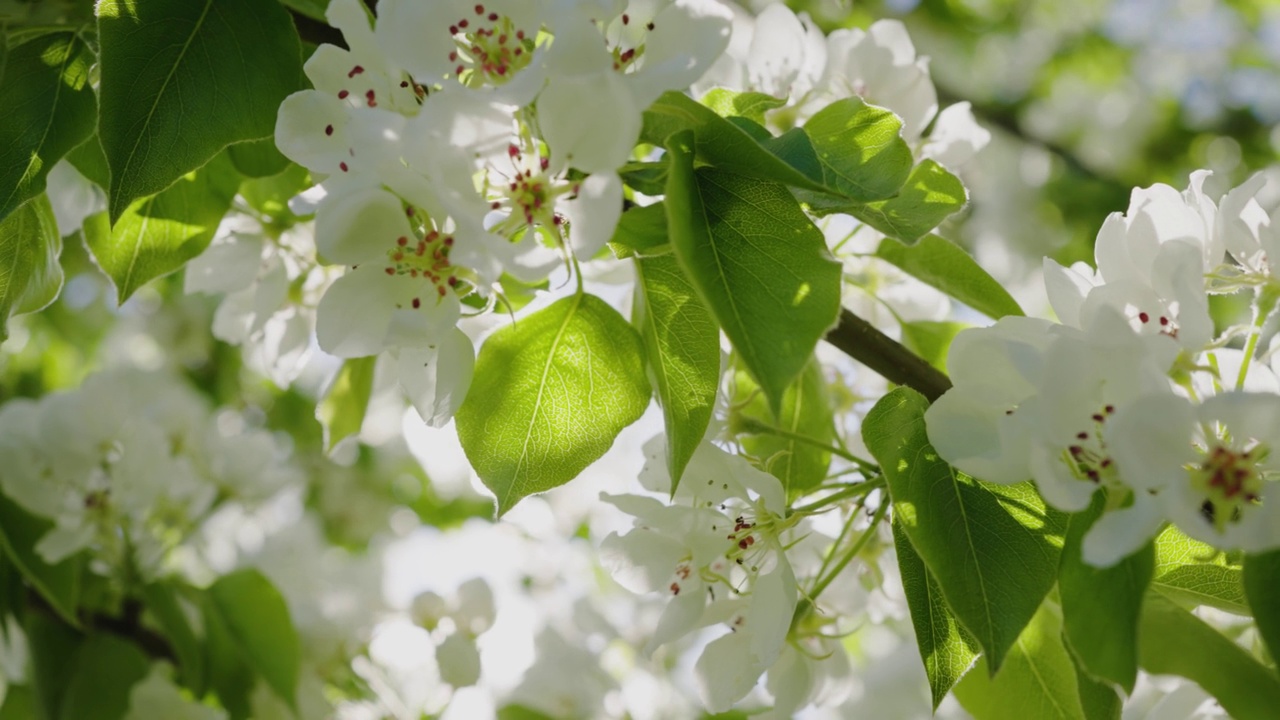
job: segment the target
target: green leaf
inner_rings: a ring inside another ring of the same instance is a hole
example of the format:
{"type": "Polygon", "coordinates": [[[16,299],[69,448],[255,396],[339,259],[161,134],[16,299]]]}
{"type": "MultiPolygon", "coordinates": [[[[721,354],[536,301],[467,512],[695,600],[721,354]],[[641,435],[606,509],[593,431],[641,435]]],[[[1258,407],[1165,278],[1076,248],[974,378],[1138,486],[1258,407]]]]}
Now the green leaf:
{"type": "Polygon", "coordinates": [[[62,707],[68,686],[74,680],[76,655],[85,638],[57,617],[36,611],[26,613],[24,625],[28,648],[31,655],[29,664],[30,678],[37,712],[34,717],[40,720],[60,720],[62,707]]]}
{"type": "Polygon", "coordinates": [[[950,321],[912,321],[901,323],[902,332],[904,343],[907,347],[940,371],[946,372],[946,360],[951,343],[959,332],[970,326],[964,324],[950,321]]]}
{"type": "Polygon", "coordinates": [[[201,614],[203,619],[206,659],[205,665],[207,669],[210,687],[215,692],[222,707],[226,709],[232,720],[246,720],[251,716],[250,696],[256,680],[253,668],[246,659],[211,596],[207,593],[201,596],[201,614]]]}
{"type": "Polygon", "coordinates": [[[326,21],[325,12],[329,4],[330,0],[281,0],[281,3],[287,7],[315,20],[326,21]]]}
{"type": "Polygon", "coordinates": [[[208,590],[211,601],[226,629],[245,659],[263,678],[271,689],[292,708],[296,709],[296,696],[299,673],[300,645],[285,602],[277,589],[257,570],[243,569],[219,578],[208,590]]]}
{"type": "MultiPolygon", "coordinates": [[[[795,498],[824,481],[829,470],[831,454],[821,447],[795,439],[764,432],[759,434],[741,436],[741,443],[747,452],[766,461],[767,470],[780,480],[789,498],[795,498]]],[[[788,433],[807,437],[823,445],[833,445],[836,437],[833,413],[821,364],[812,359],[784,393],[781,410],[775,425],[788,433]]],[[[743,416],[768,425],[774,425],[766,399],[757,392],[758,386],[745,372],[739,371],[735,379],[734,402],[743,416]]]]}
{"type": "Polygon", "coordinates": [[[67,161],[81,174],[105,191],[109,187],[110,171],[99,139],[96,132],[84,142],[69,152],[66,156],[67,161]]]}
{"type": "Polygon", "coordinates": [[[1080,701],[1086,720],[1120,720],[1123,707],[1123,701],[1115,686],[1109,683],[1092,678],[1086,670],[1080,666],[1078,657],[1072,654],[1080,701]]]}
{"type": "Polygon", "coordinates": [[[36,543],[55,526],[51,521],[34,516],[4,495],[0,495],[0,544],[5,554],[28,582],[65,622],[79,628],[77,609],[79,600],[82,565],[79,555],[68,558],[55,565],[49,565],[35,550],[36,543]]]}
{"type": "Polygon", "coordinates": [[[119,222],[136,200],[161,192],[182,177],[204,165],[229,144],[272,136],[280,101],[302,86],[301,45],[289,15],[279,3],[254,0],[100,0],[97,6],[101,77],[99,133],[112,175],[108,198],[112,226],[119,222]]]}
{"type": "Polygon", "coordinates": [[[1243,584],[1241,566],[1228,560],[1227,554],[1207,544],[1188,537],[1172,525],[1168,525],[1155,539],[1156,561],[1152,586],[1166,596],[1191,606],[1206,605],[1244,616],[1251,615],[1243,584]]]}
{"type": "Polygon", "coordinates": [[[1013,297],[964,250],[950,241],[936,235],[929,235],[914,245],[906,245],[891,239],[883,240],[877,249],[875,255],[925,283],[995,319],[1010,315],[1021,316],[1025,314],[1013,297]]]}
{"type": "Polygon", "coordinates": [[[3,697],[3,702],[0,706],[0,720],[31,720],[39,717],[34,692],[27,686],[9,685],[5,691],[3,697]]]}
{"type": "MultiPolygon", "coordinates": [[[[672,137],[681,132],[692,131],[695,137],[687,143],[699,160],[740,175],[823,193],[829,192],[819,173],[809,175],[757,141],[749,132],[682,94],[674,91],[663,94],[645,113],[641,141],[669,148],[672,137]]],[[[808,146],[808,137],[801,137],[802,144],[808,146]]],[[[811,157],[814,151],[809,146],[808,152],[811,157]]]]}
{"type": "Polygon", "coordinates": [[[44,308],[56,299],[62,287],[64,276],[59,260],[63,247],[50,202],[46,195],[42,194],[22,205],[0,223],[0,343],[7,339],[7,321],[13,315],[34,312],[44,308]]]}
{"type": "Polygon", "coordinates": [[[1153,542],[1109,568],[1095,568],[1082,559],[1082,544],[1085,534],[1102,513],[1107,498],[1098,492],[1090,508],[1071,517],[1059,572],[1059,589],[1064,619],[1064,632],[1068,644],[1081,664],[1091,676],[1117,684],[1131,695],[1138,670],[1137,635],[1142,602],[1154,572],[1155,554],[1153,542]]]}
{"type": "Polygon", "coordinates": [[[974,671],[967,674],[955,688],[955,695],[964,707],[978,720],[1095,720],[1085,715],[1080,699],[1077,678],[1071,657],[1061,640],[1060,633],[1062,621],[1059,610],[1054,604],[1045,602],[1016,640],[1000,668],[993,676],[987,670],[988,657],[980,657],[974,671]]]}
{"type": "Polygon", "coordinates": [[[723,88],[713,88],[700,101],[717,114],[723,117],[737,116],[745,118],[762,125],[765,123],[765,112],[784,106],[787,102],[785,98],[777,98],[767,94],[756,92],[739,92],[723,88]]]}
{"type": "Polygon", "coordinates": [[[622,180],[627,186],[647,195],[659,196],[664,193],[668,164],[665,158],[661,158],[658,162],[635,162],[629,163],[619,168],[618,172],[622,180]]]}
{"type": "Polygon", "coordinates": [[[71,31],[57,31],[36,36],[8,49],[0,91],[3,102],[0,106],[0,221],[5,218],[22,204],[45,191],[47,175],[55,163],[93,133],[97,105],[89,80],[89,71],[95,57],[83,38],[71,31]]]}
{"type": "Polygon", "coordinates": [[[909,243],[913,243],[930,232],[949,216],[962,208],[967,201],[967,193],[961,181],[936,162],[926,159],[914,168],[895,197],[875,202],[847,205],[819,202],[812,205],[815,211],[824,214],[835,212],[846,212],[891,237],[909,243]]]}
{"type": "Polygon", "coordinates": [[[459,439],[475,471],[496,497],[499,517],[513,507],[521,498],[566,484],[607,451],[620,431],[640,418],[652,394],[644,372],[642,343],[636,331],[612,308],[594,295],[578,294],[559,301],[491,334],[478,353],[472,385],[455,418],[459,439]]]}
{"type": "Polygon", "coordinates": [[[910,148],[901,137],[901,121],[892,111],[867,104],[859,97],[854,96],[833,102],[812,116],[804,125],[804,131],[810,140],[821,168],[824,185],[841,196],[862,202],[878,201],[893,197],[912,174],[913,155],[910,148]]]}
{"type": "Polygon", "coordinates": [[[1272,658],[1280,658],[1280,550],[1246,555],[1243,570],[1243,586],[1260,635],[1272,658]]]}
{"type": "Polygon", "coordinates": [[[220,156],[199,170],[183,178],[159,194],[136,201],[111,225],[103,212],[87,218],[83,227],[86,241],[96,260],[116,286],[118,302],[122,304],[140,287],[153,279],[180,269],[186,262],[200,254],[210,243],[218,225],[230,207],[241,179],[225,156],[220,156]]]}
{"type": "Polygon", "coordinates": [[[155,618],[174,650],[177,657],[181,681],[197,697],[203,696],[207,682],[204,650],[183,608],[177,593],[170,582],[163,581],[144,585],[143,595],[147,608],[155,618]]]}
{"type": "Polygon", "coordinates": [[[312,185],[310,174],[305,168],[295,164],[290,164],[280,173],[266,177],[245,179],[240,186],[239,193],[251,207],[265,215],[273,221],[283,221],[291,223],[297,219],[288,206],[289,200],[312,185]]]}
{"type": "Polygon", "coordinates": [[[108,634],[91,635],[80,645],[74,666],[60,709],[60,720],[121,720],[129,710],[131,687],[148,675],[150,664],[148,657],[134,644],[108,634]]]}
{"type": "Polygon", "coordinates": [[[1261,664],[1246,651],[1203,621],[1159,593],[1152,592],[1145,600],[1139,634],[1141,666],[1147,671],[1156,674],[1174,674],[1190,679],[1216,698],[1229,715],[1237,720],[1272,720],[1280,706],[1280,677],[1261,664]]]}
{"type": "Polygon", "coordinates": [[[241,174],[250,178],[261,178],[276,175],[284,171],[291,161],[276,148],[274,138],[269,137],[260,140],[243,142],[230,145],[227,149],[228,156],[236,170],[241,174]]]}
{"type": "Polygon", "coordinates": [[[623,213],[610,240],[610,246],[617,258],[646,257],[667,254],[670,250],[668,235],[665,203],[659,202],[651,205],[633,208],[623,213]]]}
{"type": "Polygon", "coordinates": [[[899,524],[896,520],[892,524],[894,544],[901,578],[919,650],[930,686],[934,712],[954,686],[971,668],[978,656],[977,643],[955,617],[945,602],[940,588],[899,524]]]}
{"type": "Polygon", "coordinates": [[[765,394],[775,415],[781,411],[784,392],[808,361],[818,341],[836,322],[840,308],[841,266],[831,259],[823,237],[782,185],[759,182],[711,168],[693,169],[692,137],[686,132],[674,138],[668,149],[671,159],[666,205],[671,242],[679,262],[765,394]]]}
{"type": "Polygon", "coordinates": [[[377,356],[346,359],[341,368],[316,409],[316,418],[322,425],[325,450],[330,452],[345,438],[358,434],[362,427],[372,390],[377,356]]]}
{"type": "Polygon", "coordinates": [[[674,493],[685,467],[701,442],[713,413],[720,373],[719,327],[672,255],[657,257],[636,259],[637,281],[637,297],[634,306],[634,323],[640,331],[648,367],[663,413],[666,438],[667,465],[674,493]]]}
{"type": "Polygon", "coordinates": [[[863,440],[885,472],[896,518],[939,585],[950,608],[982,646],[991,670],[996,671],[1056,580],[1065,519],[1047,507],[1028,482],[1005,487],[981,482],[951,468],[928,443],[923,415],[928,404],[924,397],[909,388],[897,388],[881,399],[863,421],[863,440]]]}

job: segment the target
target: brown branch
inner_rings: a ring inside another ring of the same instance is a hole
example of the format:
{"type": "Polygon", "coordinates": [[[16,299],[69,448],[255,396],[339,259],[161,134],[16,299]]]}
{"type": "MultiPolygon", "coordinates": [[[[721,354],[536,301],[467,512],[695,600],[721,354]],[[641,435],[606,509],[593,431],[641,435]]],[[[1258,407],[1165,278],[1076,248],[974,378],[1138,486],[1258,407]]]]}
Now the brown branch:
{"type": "MultiPolygon", "coordinates": [[[[106,632],[117,636],[134,643],[153,659],[163,659],[177,665],[177,656],[169,641],[163,636],[141,625],[142,605],[134,600],[124,602],[121,617],[92,613],[81,613],[80,621],[86,630],[106,632]]],[[[27,592],[27,609],[41,614],[61,622],[65,622],[62,617],[39,592],[29,588],[27,592]]]]}
{"type": "Polygon", "coordinates": [[[835,347],[891,382],[913,388],[922,394],[932,403],[952,386],[948,377],[911,351],[847,309],[842,309],[838,325],[826,334],[825,340],[835,347]]]}

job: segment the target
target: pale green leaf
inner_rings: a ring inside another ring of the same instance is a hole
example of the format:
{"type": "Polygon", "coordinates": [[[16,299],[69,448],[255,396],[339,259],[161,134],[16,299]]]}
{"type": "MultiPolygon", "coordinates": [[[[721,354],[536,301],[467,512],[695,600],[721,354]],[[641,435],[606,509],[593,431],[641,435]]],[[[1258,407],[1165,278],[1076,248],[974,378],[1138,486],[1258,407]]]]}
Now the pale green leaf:
{"type": "Polygon", "coordinates": [[[1025,314],[1014,298],[965,251],[950,241],[936,235],[928,235],[916,244],[908,246],[891,239],[882,240],[875,255],[940,291],[995,319],[1010,315],[1021,316],[1025,314]]]}
{"type": "Polygon", "coordinates": [[[982,483],[950,467],[929,445],[923,415],[928,403],[922,395],[907,388],[897,388],[881,399],[863,422],[863,440],[884,471],[892,498],[895,517],[935,578],[953,612],[978,641],[992,670],[998,670],[1005,656],[1055,582],[1065,528],[1063,516],[1047,508],[1029,483],[1007,486],[982,483]]]}
{"type": "Polygon", "coordinates": [[[770,110],[782,107],[787,103],[786,98],[777,98],[764,93],[744,91],[740,92],[718,87],[707,92],[700,102],[722,117],[740,116],[762,125],[765,123],[765,113],[770,110]]]}
{"type": "Polygon", "coordinates": [[[358,434],[363,424],[372,390],[377,356],[346,359],[339,372],[316,408],[316,417],[323,427],[324,448],[330,452],[345,438],[358,434]]]}
{"type": "Polygon", "coordinates": [[[491,334],[478,353],[472,385],[455,419],[459,439],[481,481],[496,495],[499,516],[512,508],[521,498],[566,484],[606,452],[620,432],[639,418],[649,403],[651,391],[644,372],[643,348],[637,332],[611,307],[593,295],[579,294],[563,299],[491,334]]]}
{"type": "Polygon", "coordinates": [[[0,222],[0,343],[7,339],[7,321],[12,315],[34,312],[44,308],[56,299],[62,287],[64,276],[59,260],[63,248],[50,202],[42,193],[24,204],[0,222]]]}
{"type": "Polygon", "coordinates": [[[946,372],[946,360],[951,342],[960,331],[966,329],[968,325],[950,321],[932,321],[922,320],[903,322],[901,326],[903,341],[908,348],[940,371],[946,372]]]}
{"type": "Polygon", "coordinates": [[[1076,657],[1090,675],[1123,687],[1126,693],[1132,692],[1138,669],[1137,635],[1142,602],[1153,575],[1155,560],[1154,544],[1149,543],[1110,568],[1097,568],[1083,561],[1081,547],[1085,534],[1102,512],[1106,499],[1099,492],[1090,508],[1071,517],[1059,572],[1059,589],[1064,618],[1065,638],[1076,657]]]}
{"type": "Polygon", "coordinates": [[[970,670],[979,655],[976,642],[947,606],[940,589],[896,519],[892,525],[894,542],[899,570],[919,650],[930,686],[934,711],[959,680],[970,670]]]}
{"type": "MultiPolygon", "coordinates": [[[[913,158],[910,148],[900,136],[901,122],[892,111],[867,104],[859,97],[853,96],[833,102],[812,116],[803,126],[822,169],[823,184],[836,194],[862,202],[878,201],[893,197],[912,173],[913,158]]],[[[888,215],[887,211],[880,209],[879,214],[888,215]]]]}
{"type": "Polygon", "coordinates": [[[1156,560],[1152,586],[1168,597],[1193,606],[1206,605],[1239,615],[1251,615],[1242,580],[1242,570],[1239,564],[1230,561],[1225,553],[1207,544],[1188,537],[1172,525],[1168,525],[1155,540],[1156,560]]]}
{"type": "Polygon", "coordinates": [[[767,470],[781,481],[790,498],[797,498],[827,478],[831,457],[831,453],[820,446],[834,446],[836,436],[832,409],[821,365],[816,359],[810,361],[784,393],[781,411],[775,421],[764,397],[758,391],[758,386],[746,372],[740,371],[736,374],[733,402],[743,416],[764,424],[777,427],[791,434],[809,438],[813,443],[766,432],[739,437],[744,449],[752,455],[765,461],[767,470]]]}
{"type": "Polygon", "coordinates": [[[1072,659],[1060,636],[1062,620],[1058,606],[1045,602],[1015,641],[999,670],[990,675],[987,657],[980,658],[973,672],[968,673],[955,688],[955,695],[964,707],[978,720],[1095,720],[1086,716],[1080,700],[1077,678],[1072,659]]]}
{"type": "Polygon", "coordinates": [[[140,287],[153,279],[174,271],[199,254],[209,245],[222,218],[230,207],[241,179],[225,156],[219,156],[199,170],[183,178],[157,195],[137,200],[111,225],[103,212],[87,218],[83,227],[86,241],[96,260],[116,286],[118,302],[122,304],[140,287]]]}
{"type": "Polygon", "coordinates": [[[101,78],[99,132],[111,174],[109,209],[113,226],[138,199],[153,195],[205,164],[229,144],[272,136],[280,101],[302,86],[301,45],[288,12],[278,3],[253,0],[100,0],[97,6],[101,78]]]}
{"type": "Polygon", "coordinates": [[[48,173],[56,162],[91,135],[94,128],[97,104],[89,80],[89,70],[94,61],[93,53],[80,35],[69,30],[37,35],[8,49],[0,88],[0,168],[0,221],[23,204],[44,191],[48,173]]]}
{"type": "Polygon", "coordinates": [[[1246,555],[1243,568],[1243,586],[1260,635],[1272,658],[1280,658],[1280,550],[1246,555]]]}
{"type": "Polygon", "coordinates": [[[609,243],[616,257],[622,259],[633,257],[647,257],[670,253],[665,204],[661,202],[645,206],[631,208],[622,214],[609,243]]]}
{"type": "Polygon", "coordinates": [[[674,493],[684,469],[704,436],[713,412],[720,372],[719,330],[709,311],[700,301],[693,286],[685,276],[674,256],[636,258],[637,296],[634,306],[634,320],[644,344],[648,368],[662,409],[666,434],[667,464],[674,493]]]}
{"type": "Polygon", "coordinates": [[[272,690],[291,707],[296,707],[296,696],[299,673],[300,653],[299,639],[291,620],[287,606],[279,591],[258,570],[242,569],[220,577],[207,591],[221,622],[248,664],[260,674],[272,690]]]}
{"type": "Polygon", "coordinates": [[[1280,677],[1260,663],[1246,651],[1199,618],[1156,591],[1145,599],[1139,633],[1141,666],[1150,673],[1178,675],[1190,679],[1216,698],[1229,715],[1236,720],[1273,720],[1280,705],[1280,677]]]}
{"type": "Polygon", "coordinates": [[[677,259],[764,392],[775,415],[781,411],[783,394],[811,357],[816,344],[836,322],[840,308],[841,266],[830,258],[823,235],[804,214],[792,196],[781,185],[759,182],[711,168],[693,169],[692,136],[682,132],[670,144],[671,166],[666,200],[668,228],[677,259]]]}
{"type": "Polygon", "coordinates": [[[913,169],[896,196],[885,200],[856,205],[816,208],[824,213],[835,211],[848,213],[890,237],[909,243],[913,243],[933,230],[948,217],[963,208],[967,201],[967,192],[959,179],[933,160],[926,159],[913,169]]]}

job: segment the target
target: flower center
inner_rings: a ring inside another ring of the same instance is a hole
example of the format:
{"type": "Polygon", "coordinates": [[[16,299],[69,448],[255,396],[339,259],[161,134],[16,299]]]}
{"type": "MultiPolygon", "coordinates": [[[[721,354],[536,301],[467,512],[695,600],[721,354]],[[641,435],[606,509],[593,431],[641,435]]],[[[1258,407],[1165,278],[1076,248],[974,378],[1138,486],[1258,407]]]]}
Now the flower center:
{"type": "MultiPolygon", "coordinates": [[[[454,242],[454,237],[432,228],[416,241],[404,236],[397,238],[394,245],[386,251],[387,261],[384,272],[389,276],[408,276],[412,278],[421,278],[432,283],[438,296],[443,297],[458,281],[457,268],[450,263],[449,255],[454,242]]],[[[416,297],[412,299],[412,309],[420,309],[422,301],[416,297]]]]}
{"type": "Polygon", "coordinates": [[[1264,478],[1257,465],[1269,454],[1269,448],[1263,445],[1255,445],[1247,450],[1238,450],[1215,443],[1201,461],[1190,468],[1192,487],[1206,498],[1201,511],[1214,525],[1217,531],[1221,533],[1229,522],[1239,522],[1245,508],[1259,502],[1264,478]]]}
{"type": "Polygon", "coordinates": [[[1079,431],[1075,436],[1073,443],[1067,447],[1064,458],[1077,477],[1097,484],[1116,478],[1115,465],[1109,454],[1102,436],[1103,425],[1108,417],[1115,413],[1115,407],[1108,404],[1090,418],[1093,422],[1093,428],[1079,431]]]}
{"type": "Polygon", "coordinates": [[[556,200],[563,196],[575,197],[580,189],[578,183],[566,181],[548,174],[549,159],[536,154],[524,154],[515,144],[508,148],[508,156],[512,164],[511,172],[490,171],[498,182],[490,186],[488,195],[491,199],[490,208],[495,211],[507,210],[508,218],[494,226],[495,230],[509,236],[517,235],[519,231],[537,226],[558,231],[564,218],[555,212],[556,200]]]}
{"type": "Polygon", "coordinates": [[[509,17],[489,10],[482,4],[475,4],[474,16],[461,18],[448,28],[455,48],[449,54],[449,61],[454,64],[454,75],[461,84],[468,87],[497,86],[505,83],[530,64],[537,33],[516,26],[509,17]]]}

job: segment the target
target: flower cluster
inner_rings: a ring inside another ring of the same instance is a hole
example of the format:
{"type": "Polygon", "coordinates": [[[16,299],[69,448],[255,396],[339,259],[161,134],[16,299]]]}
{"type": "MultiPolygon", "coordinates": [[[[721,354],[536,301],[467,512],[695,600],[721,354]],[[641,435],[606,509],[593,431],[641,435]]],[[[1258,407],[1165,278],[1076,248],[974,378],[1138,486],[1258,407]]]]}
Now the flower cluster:
{"type": "Polygon", "coordinates": [[[1255,358],[1259,336],[1280,295],[1268,262],[1277,237],[1276,211],[1258,203],[1264,179],[1257,175],[1214,202],[1203,190],[1208,172],[1194,172],[1186,192],[1162,184],[1134,191],[1127,212],[1110,215],[1099,232],[1095,248],[1096,270],[1081,263],[1068,269],[1046,259],[1045,280],[1050,302],[1061,323],[1010,316],[990,327],[962,332],[954,341],[947,361],[955,386],[926,413],[930,438],[942,456],[967,473],[992,482],[1015,483],[1032,477],[1046,500],[1059,509],[1076,512],[1088,506],[1099,488],[1107,492],[1107,512],[1084,539],[1085,558],[1094,565],[1111,565],[1139,548],[1168,520],[1192,537],[1228,550],[1258,551],[1280,546],[1280,487],[1273,449],[1280,440],[1280,383],[1272,369],[1255,358]],[[1249,328],[1229,328],[1216,336],[1208,296],[1252,288],[1256,323],[1249,328]],[[1244,335],[1244,350],[1227,347],[1229,340],[1244,335]]]}
{"type": "Polygon", "coordinates": [[[569,2],[383,2],[375,24],[358,0],[335,0],[326,12],[331,24],[342,31],[350,49],[321,45],[304,67],[315,89],[292,94],[281,106],[276,131],[277,146],[322,182],[293,201],[298,213],[316,211],[316,248],[322,260],[347,267],[318,302],[316,329],[320,349],[343,358],[395,353],[403,378],[432,367],[430,388],[408,388],[421,414],[436,426],[448,421],[466,393],[475,356],[470,339],[455,329],[465,305],[481,309],[492,306],[504,276],[535,283],[572,257],[589,259],[607,242],[622,211],[623,188],[617,169],[628,161],[641,131],[641,112],[665,90],[686,88],[724,50],[730,26],[728,11],[712,0],[629,3],[578,0],[569,2]]]}
{"type": "Polygon", "coordinates": [[[102,573],[123,572],[152,577],[162,573],[169,552],[191,535],[218,503],[233,500],[249,503],[262,501],[296,478],[294,469],[282,461],[282,451],[268,432],[244,428],[244,419],[229,411],[214,415],[191,389],[166,375],[127,370],[94,374],[77,390],[48,396],[38,402],[17,400],[6,403],[0,413],[0,491],[28,512],[53,522],[53,527],[39,539],[34,549],[51,564],[88,549],[102,573]]]}

